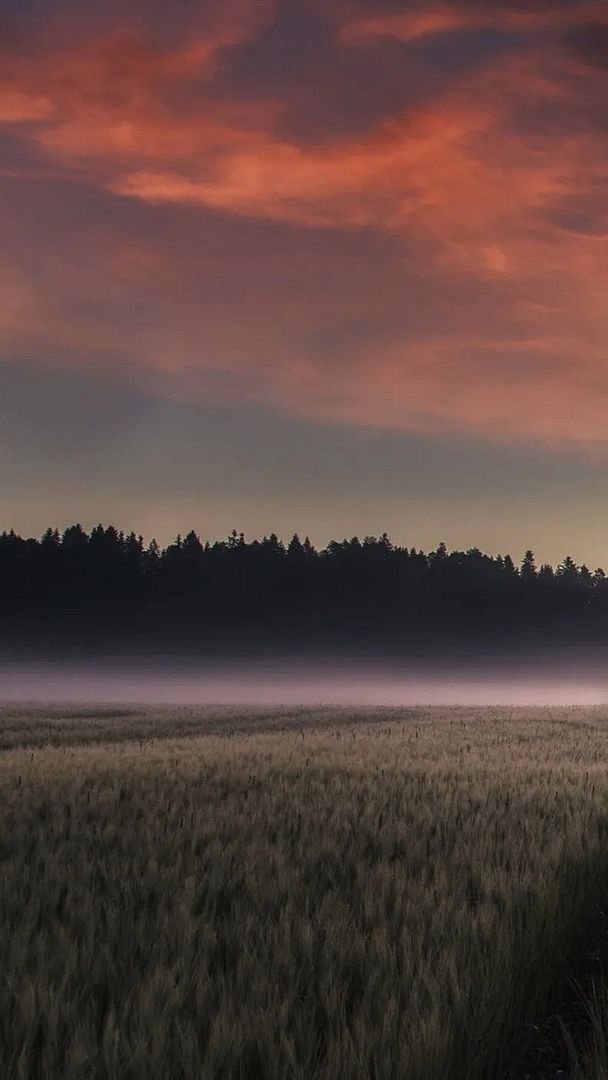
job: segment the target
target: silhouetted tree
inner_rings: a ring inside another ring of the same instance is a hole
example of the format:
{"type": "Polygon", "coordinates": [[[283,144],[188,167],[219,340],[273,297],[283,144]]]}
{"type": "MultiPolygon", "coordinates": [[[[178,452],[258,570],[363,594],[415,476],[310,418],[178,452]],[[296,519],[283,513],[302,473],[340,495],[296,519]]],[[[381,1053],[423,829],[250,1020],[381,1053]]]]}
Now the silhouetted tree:
{"type": "Polygon", "coordinates": [[[537,572],[534,555],[531,550],[527,550],[524,555],[521,566],[520,575],[523,581],[528,581],[536,579],[537,572]]]}
{"type": "Polygon", "coordinates": [[[117,642],[121,635],[131,643],[155,640],[184,645],[248,642],[365,644],[373,647],[420,642],[516,640],[536,633],[540,640],[603,640],[608,632],[608,582],[602,569],[592,570],[567,555],[555,570],[546,562],[537,569],[532,550],[525,551],[519,570],[509,555],[491,557],[476,549],[449,551],[444,543],[429,553],[396,544],[385,534],[330,541],[322,552],[295,533],[286,547],[275,533],[249,542],[235,530],[224,540],[204,541],[192,530],[162,550],[154,540],[146,547],[141,536],[98,524],[89,533],[78,523],[63,530],[48,528],[39,540],[21,537],[11,530],[0,533],[0,633],[4,642],[117,642]]]}

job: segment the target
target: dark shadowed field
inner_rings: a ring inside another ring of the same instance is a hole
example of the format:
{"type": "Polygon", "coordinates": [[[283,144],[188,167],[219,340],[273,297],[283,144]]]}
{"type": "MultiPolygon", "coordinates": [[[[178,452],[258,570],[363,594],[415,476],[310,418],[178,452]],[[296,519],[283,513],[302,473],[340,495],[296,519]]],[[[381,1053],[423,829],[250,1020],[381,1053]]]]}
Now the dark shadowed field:
{"type": "Polygon", "coordinates": [[[3,1078],[171,1080],[198,1078],[473,1080],[552,1074],[567,1054],[575,977],[592,1008],[591,1021],[570,1031],[582,1062],[570,1075],[605,1077],[600,968],[608,878],[608,709],[489,708],[411,709],[77,708],[5,707],[0,716],[0,1074],[3,1078]],[[567,1032],[553,1019],[562,1009],[567,1032]]]}

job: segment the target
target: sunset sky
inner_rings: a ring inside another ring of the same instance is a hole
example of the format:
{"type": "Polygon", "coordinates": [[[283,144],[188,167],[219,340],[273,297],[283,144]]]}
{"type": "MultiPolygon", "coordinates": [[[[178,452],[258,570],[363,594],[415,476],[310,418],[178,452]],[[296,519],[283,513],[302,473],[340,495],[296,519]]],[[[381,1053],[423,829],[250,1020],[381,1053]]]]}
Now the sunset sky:
{"type": "Polygon", "coordinates": [[[474,546],[519,557],[526,546],[554,562],[570,551],[578,561],[608,566],[608,0],[462,0],[394,2],[379,0],[3,0],[0,9],[0,527],[38,534],[49,524],[109,522],[165,541],[192,528],[213,539],[236,527],[249,535],[307,533],[320,545],[334,536],[388,532],[401,544],[474,546]]]}

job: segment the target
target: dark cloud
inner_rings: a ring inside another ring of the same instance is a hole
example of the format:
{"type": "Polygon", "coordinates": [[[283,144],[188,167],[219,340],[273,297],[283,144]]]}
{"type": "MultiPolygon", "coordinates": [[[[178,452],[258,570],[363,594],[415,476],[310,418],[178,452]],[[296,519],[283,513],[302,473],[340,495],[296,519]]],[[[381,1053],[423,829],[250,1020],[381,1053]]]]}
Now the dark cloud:
{"type": "Polygon", "coordinates": [[[552,13],[556,11],[574,11],[588,5],[589,0],[440,0],[439,4],[431,0],[419,0],[406,4],[399,0],[340,0],[335,6],[343,18],[374,18],[384,15],[402,15],[406,13],[431,11],[439,8],[443,10],[448,9],[463,13],[472,13],[486,15],[494,12],[528,14],[536,15],[543,12],[552,13]]]}
{"type": "Polygon", "coordinates": [[[608,69],[608,11],[607,14],[607,22],[590,24],[573,28],[565,37],[566,44],[576,57],[588,64],[603,69],[608,69]]]}
{"type": "Polygon", "coordinates": [[[599,240],[608,232],[608,210],[602,197],[592,198],[588,195],[571,194],[563,196],[558,205],[547,211],[545,216],[547,221],[560,227],[591,238],[596,236],[599,240]]]}
{"type": "MultiPolygon", "coordinates": [[[[304,5],[298,0],[281,0],[275,18],[251,41],[223,50],[222,63],[209,94],[219,100],[226,95],[281,102],[276,122],[277,135],[311,143],[347,138],[365,131],[383,119],[402,115],[447,91],[455,78],[463,77],[507,52],[520,39],[507,31],[474,30],[466,34],[447,34],[423,43],[408,44],[382,35],[360,48],[344,47],[338,33],[342,21],[354,13],[339,5],[304,5]]],[[[401,10],[393,5],[384,3],[373,6],[374,15],[401,10]]],[[[365,16],[365,4],[356,11],[365,16]]]]}
{"type": "MultiPolygon", "coordinates": [[[[184,483],[193,496],[202,491],[255,489],[260,492],[271,475],[278,494],[285,494],[295,485],[307,489],[314,475],[314,484],[331,495],[337,483],[357,493],[370,489],[372,481],[385,493],[395,490],[423,493],[429,482],[446,490],[456,483],[463,489],[482,489],[496,467],[501,467],[508,488],[534,491],[539,483],[552,485],[553,455],[538,453],[532,461],[527,452],[506,448],[487,449],[480,455],[478,441],[464,437],[443,441],[406,433],[367,431],[343,425],[337,427],[284,418],[263,408],[218,407],[171,401],[126,389],[114,381],[77,374],[0,363],[0,432],[6,446],[21,446],[33,470],[42,451],[68,459],[78,450],[82,475],[86,476],[87,464],[96,461],[109,476],[120,462],[130,480],[144,481],[143,472],[149,471],[148,482],[165,489],[175,482],[172,463],[178,457],[185,468],[184,483]]],[[[560,467],[579,476],[585,468],[564,458],[560,467]]],[[[594,469],[587,463],[589,478],[594,479],[594,469]]]]}
{"type": "MultiPolygon", "coordinates": [[[[544,13],[553,14],[560,11],[567,12],[571,11],[575,13],[578,8],[582,8],[588,5],[589,0],[442,0],[446,6],[461,11],[485,14],[489,12],[498,12],[537,15],[544,13]]],[[[424,2],[421,7],[425,6],[424,2]]]]}

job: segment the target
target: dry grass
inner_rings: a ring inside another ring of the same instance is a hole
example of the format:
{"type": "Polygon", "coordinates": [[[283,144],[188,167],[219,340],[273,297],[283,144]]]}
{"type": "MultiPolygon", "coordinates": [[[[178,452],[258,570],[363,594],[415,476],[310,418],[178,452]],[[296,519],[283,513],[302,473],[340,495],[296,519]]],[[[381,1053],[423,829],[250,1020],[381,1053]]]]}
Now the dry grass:
{"type": "Polygon", "coordinates": [[[568,974],[608,885],[608,715],[602,710],[503,710],[253,711],[180,709],[122,713],[37,710],[0,713],[0,1076],[8,1078],[231,1078],[485,1080],[517,1072],[529,1024],[541,1017],[568,974]]]}

